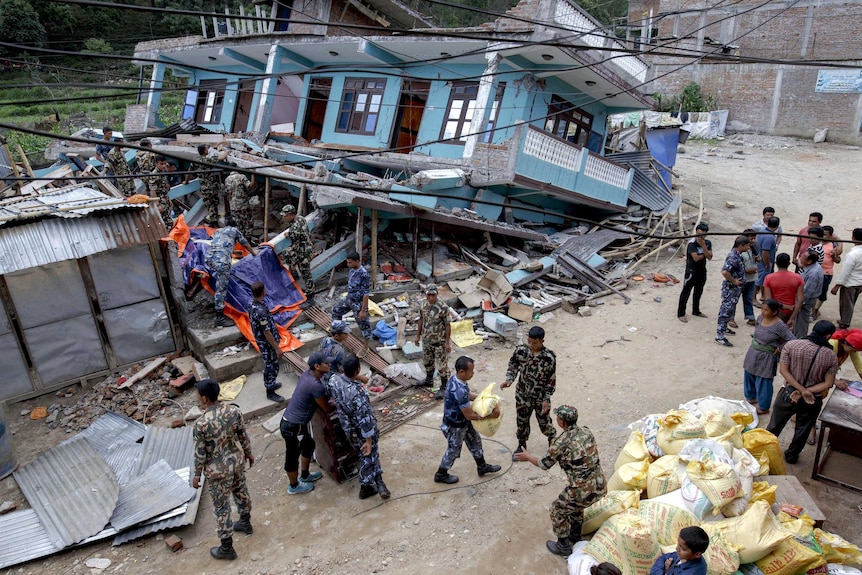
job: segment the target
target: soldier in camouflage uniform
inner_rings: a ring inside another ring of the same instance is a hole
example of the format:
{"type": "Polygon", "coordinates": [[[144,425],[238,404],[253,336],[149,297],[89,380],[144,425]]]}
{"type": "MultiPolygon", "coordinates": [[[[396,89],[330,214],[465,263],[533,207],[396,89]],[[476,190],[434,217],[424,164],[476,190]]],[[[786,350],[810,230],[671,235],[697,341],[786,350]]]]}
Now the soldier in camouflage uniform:
{"type": "MultiPolygon", "coordinates": [[[[207,215],[204,221],[205,224],[213,227],[218,226],[219,212],[219,203],[221,195],[221,185],[220,178],[221,170],[213,166],[199,163],[196,168],[201,171],[198,175],[200,183],[200,189],[207,215]]],[[[216,150],[205,144],[198,145],[199,161],[214,164],[224,160],[228,154],[228,150],[223,150],[221,144],[216,150]]]]}
{"type": "Polygon", "coordinates": [[[249,320],[254,337],[264,362],[263,376],[267,399],[280,404],[286,400],[276,392],[283,385],[276,380],[280,369],[280,363],[283,353],[279,346],[280,340],[280,334],[269,310],[263,301],[266,294],[265,286],[261,281],[252,283],[251,290],[253,298],[250,302],[248,308],[249,320]]]}
{"type": "Polygon", "coordinates": [[[448,365],[448,355],[451,350],[450,338],[451,329],[448,306],[438,301],[438,290],[436,285],[429,285],[425,290],[427,302],[421,306],[418,324],[418,330],[415,340],[415,344],[419,344],[421,338],[423,354],[423,362],[426,373],[426,378],[423,385],[431,387],[436,399],[443,399],[447,382],[450,376],[450,371],[448,365]],[[435,370],[440,374],[440,386],[436,389],[432,388],[434,384],[433,377],[435,370]]]}
{"type": "Polygon", "coordinates": [[[371,323],[368,318],[368,302],[371,286],[370,276],[367,270],[362,266],[359,254],[355,251],[351,251],[346,255],[347,264],[349,268],[347,296],[334,305],[330,312],[332,321],[341,320],[344,314],[352,310],[364,340],[364,350],[357,355],[363,359],[369,350],[372,333],[371,323]]]}
{"type": "Polygon", "coordinates": [[[581,540],[584,510],[605,494],[605,481],[594,436],[588,428],[577,426],[578,413],[576,408],[566,405],[556,407],[557,423],[563,431],[550,446],[546,455],[540,459],[525,450],[514,455],[516,461],[528,461],[546,471],[558,463],[567,476],[569,484],[552,504],[550,513],[553,529],[558,541],[546,541],[547,549],[556,555],[567,556],[571,554],[573,544],[581,540]]]}
{"type": "Polygon", "coordinates": [[[149,173],[148,183],[148,187],[151,197],[157,197],[159,200],[158,205],[163,220],[168,230],[173,229],[173,221],[171,215],[171,201],[169,197],[170,186],[167,179],[167,159],[163,156],[155,156],[155,169],[149,173]]]}
{"type": "Polygon", "coordinates": [[[357,378],[360,368],[360,360],[351,354],[344,361],[344,373],[333,374],[328,383],[328,389],[337,410],[341,426],[348,440],[359,455],[360,460],[359,471],[360,490],[359,499],[365,499],[379,493],[382,499],[390,498],[390,492],[383,481],[378,449],[379,435],[377,423],[369,397],[361,382],[357,378]]]}
{"type": "Polygon", "coordinates": [[[530,418],[534,410],[541,432],[548,437],[549,446],[557,433],[550,418],[551,397],[555,391],[556,379],[556,354],[544,346],[545,331],[541,328],[535,325],[528,333],[528,343],[517,346],[509,361],[505,381],[501,384],[501,388],[508,388],[519,377],[515,392],[517,420],[517,434],[518,446],[515,453],[525,450],[530,434],[530,418]]]}
{"type": "Polygon", "coordinates": [[[135,193],[134,179],[128,176],[132,175],[125,157],[123,148],[119,146],[115,146],[107,155],[106,159],[108,168],[113,172],[117,186],[126,198],[135,193]]]}
{"type": "MultiPolygon", "coordinates": [[[[136,150],[136,161],[137,173],[143,175],[150,174],[155,168],[155,155],[152,151],[136,150]]],[[[148,139],[142,139],[139,143],[139,147],[149,148],[153,148],[148,139]]]]}
{"type": "Polygon", "coordinates": [[[255,257],[258,252],[237,229],[231,225],[217,229],[213,234],[210,247],[205,258],[205,263],[214,273],[216,286],[214,292],[214,301],[216,314],[215,327],[228,327],[234,325],[234,321],[224,315],[225,299],[229,281],[234,246],[238,243],[247,249],[255,257]]]}
{"type": "Polygon", "coordinates": [[[236,222],[237,227],[244,236],[250,238],[253,231],[252,209],[249,203],[249,190],[252,184],[246,176],[238,172],[231,172],[225,181],[225,186],[227,190],[229,201],[230,214],[236,222]]]}
{"type": "Polygon", "coordinates": [[[313,249],[308,225],[305,217],[296,215],[296,208],[289,204],[283,207],[281,213],[284,221],[288,226],[285,234],[291,243],[280,255],[287,266],[291,268],[292,272],[298,271],[304,283],[306,296],[313,301],[314,283],[310,269],[310,265],[313,249]]]}
{"type": "Polygon", "coordinates": [[[233,547],[233,532],[252,534],[253,530],[250,520],[252,505],[245,477],[245,461],[251,468],[255,461],[240,409],[236,405],[220,403],[218,399],[220,388],[214,379],[204,379],[195,384],[199,401],[204,413],[194,422],[193,435],[195,454],[194,474],[192,484],[195,489],[199,489],[201,476],[206,477],[213,503],[220,546],[211,548],[210,553],[216,559],[236,559],[237,555],[233,547]],[[237,522],[231,522],[231,495],[235,502],[240,518],[237,522]]]}
{"type": "Polygon", "coordinates": [[[473,457],[477,467],[477,473],[481,477],[486,474],[498,472],[502,466],[487,463],[484,458],[481,437],[470,421],[500,417],[499,403],[485,418],[473,411],[471,402],[478,396],[469,389],[468,383],[474,374],[474,360],[466,356],[460,356],[455,363],[456,373],[449,378],[445,392],[442,424],[440,428],[447,441],[447,448],[443,456],[439,467],[434,476],[434,483],[454,484],[460,480],[457,476],[449,474],[449,470],[461,453],[462,446],[465,442],[473,457]]]}

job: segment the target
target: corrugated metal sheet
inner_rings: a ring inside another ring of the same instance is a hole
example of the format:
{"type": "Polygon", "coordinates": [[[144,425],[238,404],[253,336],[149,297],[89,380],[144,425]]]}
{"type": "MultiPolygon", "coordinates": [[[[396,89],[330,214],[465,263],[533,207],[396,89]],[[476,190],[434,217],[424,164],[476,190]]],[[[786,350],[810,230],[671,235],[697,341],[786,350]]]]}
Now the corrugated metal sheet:
{"type": "Polygon", "coordinates": [[[675,196],[656,181],[656,176],[652,166],[652,157],[649,150],[608,154],[606,158],[622,165],[635,168],[634,176],[629,196],[629,200],[654,211],[663,212],[674,202],[675,196]]]}
{"type": "Polygon", "coordinates": [[[591,233],[573,237],[565,242],[553,251],[552,255],[558,255],[567,253],[585,261],[605,246],[618,239],[625,238],[629,238],[632,234],[604,228],[591,233]]]}
{"type": "Polygon", "coordinates": [[[65,218],[78,218],[95,211],[125,208],[135,204],[129,204],[122,198],[115,197],[87,186],[71,186],[51,191],[45,191],[37,195],[17,196],[0,200],[0,224],[4,224],[10,221],[21,221],[50,215],[65,218]]]}
{"type": "Polygon", "coordinates": [[[47,531],[52,544],[62,548],[78,542],[100,531],[108,522],[117,502],[119,489],[114,473],[108,465],[86,440],[80,439],[56,446],[17,470],[14,475],[16,481],[47,531]]]}
{"type": "Polygon", "coordinates": [[[62,550],[51,542],[47,531],[32,508],[0,515],[0,569],[49,555],[62,550]]]}
{"type": "Polygon", "coordinates": [[[103,455],[115,448],[125,444],[135,444],[142,440],[146,434],[147,426],[126,416],[112,411],[108,411],[96,419],[86,428],[69,441],[82,437],[88,440],[95,450],[103,455]]]}
{"type": "MultiPolygon", "coordinates": [[[[150,466],[160,459],[164,459],[170,466],[182,476],[182,469],[194,469],[194,447],[191,427],[170,429],[153,426],[149,426],[143,445],[142,452],[134,474],[139,475],[150,466]]],[[[133,528],[118,535],[113,541],[113,545],[119,545],[159,531],[176,528],[194,523],[203,489],[203,484],[187,504],[184,514],[164,519],[151,524],[133,528]]],[[[186,477],[186,483],[191,478],[186,477]]]]}
{"type": "Polygon", "coordinates": [[[113,447],[105,451],[100,450],[99,453],[114,472],[118,483],[121,487],[128,483],[132,477],[132,471],[141,452],[141,445],[137,443],[125,443],[113,447]]]}
{"type": "Polygon", "coordinates": [[[84,218],[49,218],[20,225],[0,227],[0,275],[61,261],[80,258],[113,249],[155,242],[167,235],[167,231],[156,206],[152,205],[147,209],[130,209],[126,211],[115,210],[107,213],[94,214],[84,218]]]}
{"type": "Polygon", "coordinates": [[[121,488],[117,505],[110,520],[112,526],[120,531],[171,510],[185,503],[195,495],[196,490],[180,478],[167,462],[160,460],[140,475],[121,488]]]}
{"type": "Polygon", "coordinates": [[[197,124],[192,119],[186,119],[174,124],[160,130],[137,133],[128,133],[124,134],[124,138],[129,141],[136,141],[145,138],[171,138],[180,133],[191,134],[197,134],[214,133],[210,130],[197,124]]]}

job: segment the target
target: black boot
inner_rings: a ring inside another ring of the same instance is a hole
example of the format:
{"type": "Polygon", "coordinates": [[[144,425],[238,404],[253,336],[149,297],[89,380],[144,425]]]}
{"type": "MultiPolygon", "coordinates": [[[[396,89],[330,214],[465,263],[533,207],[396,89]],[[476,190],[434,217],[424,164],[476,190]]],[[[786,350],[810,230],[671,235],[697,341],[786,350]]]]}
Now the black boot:
{"type": "Polygon", "coordinates": [[[376,486],[372,484],[362,484],[359,491],[359,499],[366,499],[378,493],[378,490],[376,486]]]}
{"type": "Polygon", "coordinates": [[[237,555],[232,544],[232,537],[221,539],[221,546],[210,548],[210,553],[213,558],[221,560],[233,560],[237,558],[237,555]]]}
{"type": "Polygon", "coordinates": [[[583,523],[579,521],[579,523],[572,524],[570,531],[569,537],[567,538],[570,545],[572,546],[582,540],[581,534],[583,523]]]}
{"type": "Polygon", "coordinates": [[[520,453],[526,450],[526,446],[523,444],[519,443],[518,446],[514,452],[513,451],[512,459],[513,463],[519,461],[515,458],[516,454],[520,453]]]}
{"type": "Polygon", "coordinates": [[[427,387],[433,387],[433,372],[432,374],[426,375],[425,379],[421,385],[427,387]]]}
{"type": "Polygon", "coordinates": [[[485,475],[485,474],[497,472],[501,470],[501,466],[486,463],[483,457],[481,458],[474,458],[477,465],[477,470],[480,477],[485,475]]]}
{"type": "Polygon", "coordinates": [[[235,322],[231,319],[222,313],[221,313],[216,316],[215,323],[215,327],[227,327],[234,326],[235,322]]]}
{"type": "Polygon", "coordinates": [[[556,541],[550,540],[546,541],[546,548],[552,553],[564,557],[568,557],[572,552],[572,545],[565,537],[556,541]]]}
{"type": "Polygon", "coordinates": [[[375,479],[376,484],[378,493],[382,499],[387,499],[391,497],[391,493],[383,481],[382,475],[377,475],[375,479]]]}
{"type": "Polygon", "coordinates": [[[453,484],[459,482],[459,477],[449,474],[447,470],[439,467],[434,477],[434,481],[438,483],[453,484]]]}
{"type": "Polygon", "coordinates": [[[447,379],[441,376],[440,381],[441,385],[437,392],[436,391],[434,395],[435,399],[442,400],[445,396],[445,392],[447,385],[447,379]]]}
{"type": "Polygon", "coordinates": [[[239,532],[244,533],[247,535],[251,535],[253,532],[253,527],[250,522],[250,513],[240,514],[240,519],[233,524],[233,532],[239,532]]]}

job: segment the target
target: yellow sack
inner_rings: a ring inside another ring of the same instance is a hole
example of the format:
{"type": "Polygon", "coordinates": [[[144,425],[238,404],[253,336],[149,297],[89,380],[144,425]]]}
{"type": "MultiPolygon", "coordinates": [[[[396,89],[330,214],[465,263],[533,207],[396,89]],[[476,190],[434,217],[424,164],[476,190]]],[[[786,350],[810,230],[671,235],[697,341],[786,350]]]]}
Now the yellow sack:
{"type": "Polygon", "coordinates": [[[710,543],[704,555],[707,565],[707,575],[733,575],[739,568],[741,560],[736,547],[726,539],[725,533],[720,530],[710,533],[710,543]]]}
{"type": "Polygon", "coordinates": [[[383,317],[384,313],[378,304],[377,304],[369,298],[368,301],[368,315],[371,316],[371,315],[383,317]]]}
{"type": "Polygon", "coordinates": [[[743,447],[750,452],[754,456],[759,458],[761,453],[766,453],[769,459],[769,473],[772,475],[782,475],[786,474],[786,469],[782,451],[780,447],[778,438],[767,430],[759,428],[755,428],[743,434],[743,447]]]}
{"type": "Polygon", "coordinates": [[[737,412],[739,413],[734,413],[730,416],[736,424],[741,425],[745,428],[750,425],[754,423],[754,414],[747,412],[737,412]]]}
{"type": "Polygon", "coordinates": [[[784,530],[772,512],[770,506],[764,501],[752,503],[741,516],[717,521],[702,522],[701,527],[711,535],[715,532],[719,531],[723,532],[724,539],[738,551],[739,559],[743,564],[755,562],[769,554],[783,542],[792,537],[792,534],[784,530]]]}
{"type": "Polygon", "coordinates": [[[617,566],[623,575],[642,575],[649,572],[655,560],[662,552],[648,522],[643,519],[636,510],[630,509],[608,519],[594,535],[583,551],[601,562],[607,561],[617,566]]]}
{"type": "Polygon", "coordinates": [[[694,514],[686,510],[670,504],[647,500],[643,500],[639,503],[638,513],[649,525],[653,534],[660,545],[670,545],[675,546],[678,539],[679,531],[683,528],[699,524],[699,520],[694,514]]]}
{"type": "Polygon", "coordinates": [[[730,415],[718,410],[713,410],[705,413],[702,420],[706,437],[711,438],[722,435],[736,425],[736,422],[732,419],[730,415]]]}
{"type": "Polygon", "coordinates": [[[820,529],[815,529],[814,534],[823,551],[825,559],[830,563],[838,563],[848,565],[853,565],[862,566],[862,550],[857,546],[844,539],[838,535],[827,532],[820,529]]]}
{"type": "Polygon", "coordinates": [[[666,455],[659,458],[650,464],[647,474],[647,497],[651,498],[666,494],[681,487],[683,474],[679,464],[679,457],[676,455],[666,455]]]}
{"type": "Polygon", "coordinates": [[[755,563],[765,575],[794,575],[803,574],[810,570],[824,565],[826,561],[823,555],[801,543],[794,536],[784,541],[773,551],[755,563]]]}
{"type": "Polygon", "coordinates": [[[776,497],[777,485],[771,485],[764,481],[762,482],[754,482],[752,488],[752,494],[748,504],[750,505],[757,501],[765,501],[770,507],[776,503],[776,497]]]}
{"type": "MultiPolygon", "coordinates": [[[[659,445],[665,453],[674,453],[664,449],[664,444],[698,438],[705,438],[706,435],[703,424],[695,415],[687,411],[681,410],[671,410],[663,417],[659,419],[659,428],[657,433],[657,437],[659,445]]],[[[675,450],[678,454],[681,445],[675,450]]]]}
{"type": "Polygon", "coordinates": [[[742,431],[743,427],[738,425],[733,425],[732,427],[723,433],[711,438],[724,446],[729,454],[731,454],[733,450],[726,447],[727,443],[734,448],[743,449],[742,431]]]}
{"type": "Polygon", "coordinates": [[[617,469],[607,483],[607,491],[631,490],[635,489],[642,490],[646,489],[646,484],[647,472],[650,464],[648,460],[643,461],[623,464],[618,470],[617,469]]]}
{"type": "Polygon", "coordinates": [[[600,528],[607,519],[628,509],[638,507],[641,492],[637,490],[627,490],[625,491],[611,491],[584,510],[583,519],[582,534],[588,534],[593,532],[600,528]]]}
{"type": "Polygon", "coordinates": [[[691,461],[686,467],[686,474],[692,483],[698,487],[710,501],[716,514],[726,505],[743,494],[741,482],[736,472],[731,465],[722,462],[709,460],[705,461],[691,461]]]}
{"type": "Polygon", "coordinates": [[[815,522],[808,514],[803,512],[798,518],[792,516],[785,512],[781,511],[777,515],[777,520],[781,523],[781,527],[795,536],[802,539],[812,536],[815,522]]]}
{"type": "Polygon", "coordinates": [[[756,455],[758,462],[760,465],[760,469],[757,476],[760,477],[765,476],[770,474],[770,463],[769,454],[765,451],[764,451],[757,455],[756,455]]]}
{"type": "Polygon", "coordinates": [[[619,454],[614,465],[614,471],[618,470],[624,464],[636,462],[640,462],[646,459],[650,459],[650,455],[647,449],[642,433],[637,430],[633,430],[626,444],[619,454]]]}
{"type": "MultiPolygon", "coordinates": [[[[471,407],[474,412],[483,417],[491,413],[500,402],[501,397],[493,393],[493,389],[496,384],[491,382],[473,401],[471,407]]],[[[498,430],[502,422],[503,414],[501,409],[500,417],[472,421],[473,427],[481,434],[491,438],[498,430]]]]}
{"type": "Polygon", "coordinates": [[[220,392],[218,398],[219,401],[232,401],[239,395],[247,379],[247,375],[241,375],[236,378],[226,383],[220,384],[220,392]]]}

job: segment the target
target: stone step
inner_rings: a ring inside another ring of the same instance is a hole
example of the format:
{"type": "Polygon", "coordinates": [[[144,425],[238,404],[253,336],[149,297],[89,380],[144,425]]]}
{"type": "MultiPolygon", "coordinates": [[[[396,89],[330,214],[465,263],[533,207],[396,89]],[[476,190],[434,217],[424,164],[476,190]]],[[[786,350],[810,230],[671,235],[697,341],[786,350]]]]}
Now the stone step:
{"type": "Polygon", "coordinates": [[[245,338],[236,326],[216,328],[212,327],[202,328],[189,328],[186,332],[187,338],[192,351],[196,357],[201,358],[205,357],[211,353],[220,351],[227,347],[246,342],[245,338]]]}
{"type": "Polygon", "coordinates": [[[263,367],[263,362],[259,353],[255,348],[251,348],[232,354],[225,355],[209,354],[203,356],[203,362],[209,372],[210,377],[221,383],[223,383],[233,379],[240,375],[249,375],[256,371],[262,371],[263,367]]]}

